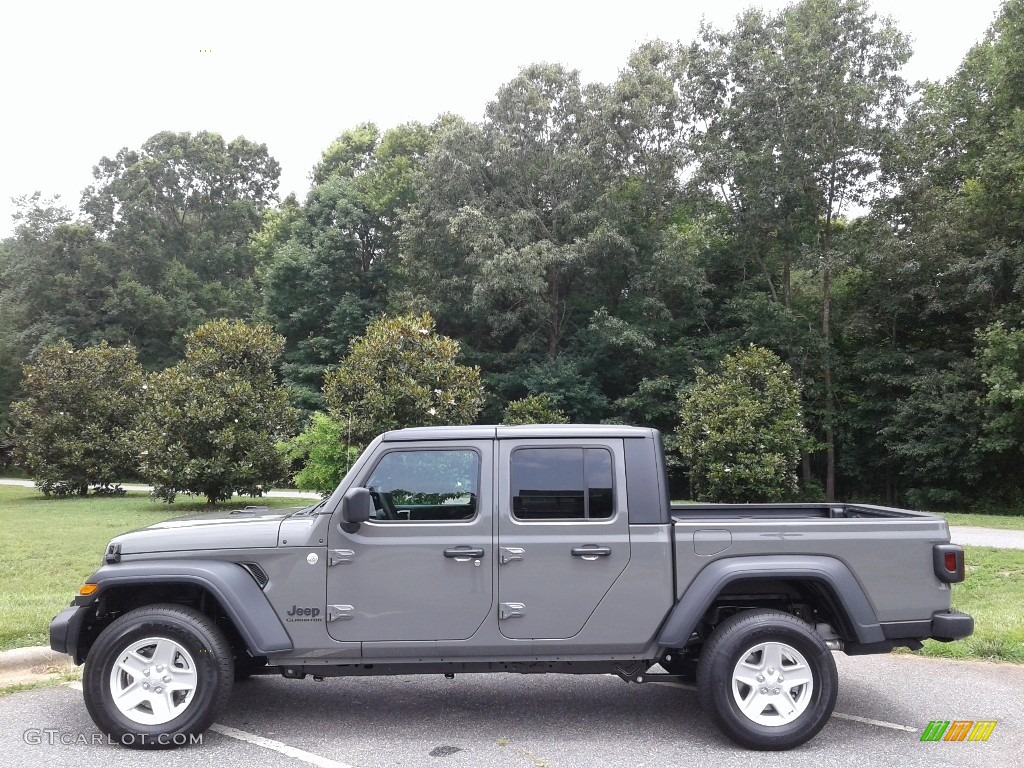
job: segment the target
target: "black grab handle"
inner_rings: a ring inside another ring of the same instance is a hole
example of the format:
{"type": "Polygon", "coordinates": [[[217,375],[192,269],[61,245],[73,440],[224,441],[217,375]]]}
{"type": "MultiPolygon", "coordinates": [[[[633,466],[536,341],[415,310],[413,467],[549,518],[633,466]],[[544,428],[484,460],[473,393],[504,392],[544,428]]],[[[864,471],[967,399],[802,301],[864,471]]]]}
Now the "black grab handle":
{"type": "Polygon", "coordinates": [[[611,555],[611,547],[576,547],[571,550],[572,557],[607,557],[611,555]]]}
{"type": "Polygon", "coordinates": [[[446,548],[443,553],[445,558],[482,558],[484,555],[484,548],[446,548]]]}

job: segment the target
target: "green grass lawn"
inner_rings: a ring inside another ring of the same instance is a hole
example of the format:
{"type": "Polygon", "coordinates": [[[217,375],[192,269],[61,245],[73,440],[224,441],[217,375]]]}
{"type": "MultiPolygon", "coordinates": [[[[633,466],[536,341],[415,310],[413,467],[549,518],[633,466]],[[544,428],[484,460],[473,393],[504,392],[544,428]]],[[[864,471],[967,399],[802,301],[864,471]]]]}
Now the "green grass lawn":
{"type": "MultiPolygon", "coordinates": [[[[152,500],[146,494],[133,494],[120,498],[91,497],[62,499],[48,499],[34,489],[14,486],[0,486],[0,606],[0,650],[26,646],[48,644],[48,624],[52,617],[69,604],[81,583],[101,565],[101,557],[110,538],[123,532],[166,519],[209,510],[202,502],[182,501],[169,505],[152,500]]],[[[310,504],[312,500],[277,498],[250,499],[244,498],[220,505],[226,509],[255,504],[276,507],[296,507],[310,504]]]]}
{"type": "Polygon", "coordinates": [[[947,520],[950,525],[985,527],[990,528],[1024,530],[1024,516],[1020,515],[1000,514],[953,513],[938,513],[947,520]]]}
{"type": "Polygon", "coordinates": [[[971,637],[952,643],[927,642],[920,653],[924,655],[963,659],[970,658],[1024,663],[1024,550],[999,549],[984,547],[965,547],[966,577],[965,582],[953,586],[953,606],[973,616],[975,620],[975,632],[971,637]]]}

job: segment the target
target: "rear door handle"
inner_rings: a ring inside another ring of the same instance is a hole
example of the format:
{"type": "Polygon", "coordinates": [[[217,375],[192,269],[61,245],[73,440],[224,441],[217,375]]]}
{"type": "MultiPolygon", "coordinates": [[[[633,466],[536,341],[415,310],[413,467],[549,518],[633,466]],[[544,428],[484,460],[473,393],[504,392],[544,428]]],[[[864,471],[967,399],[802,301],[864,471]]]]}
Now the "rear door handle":
{"type": "Polygon", "coordinates": [[[599,557],[609,557],[611,554],[611,547],[589,546],[576,547],[571,550],[572,557],[579,557],[584,559],[593,560],[599,557]]]}
{"type": "Polygon", "coordinates": [[[455,547],[445,549],[443,553],[445,558],[456,559],[482,558],[485,554],[483,548],[455,547]]]}

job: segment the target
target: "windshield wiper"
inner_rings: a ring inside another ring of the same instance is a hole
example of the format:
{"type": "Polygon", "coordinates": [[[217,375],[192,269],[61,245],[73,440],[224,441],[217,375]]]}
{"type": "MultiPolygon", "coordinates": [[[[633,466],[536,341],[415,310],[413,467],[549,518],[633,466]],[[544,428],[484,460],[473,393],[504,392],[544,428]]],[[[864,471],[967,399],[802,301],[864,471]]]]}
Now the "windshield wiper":
{"type": "Polygon", "coordinates": [[[293,516],[311,516],[317,514],[320,509],[326,504],[330,497],[324,499],[315,505],[303,508],[294,513],[293,516]]]}

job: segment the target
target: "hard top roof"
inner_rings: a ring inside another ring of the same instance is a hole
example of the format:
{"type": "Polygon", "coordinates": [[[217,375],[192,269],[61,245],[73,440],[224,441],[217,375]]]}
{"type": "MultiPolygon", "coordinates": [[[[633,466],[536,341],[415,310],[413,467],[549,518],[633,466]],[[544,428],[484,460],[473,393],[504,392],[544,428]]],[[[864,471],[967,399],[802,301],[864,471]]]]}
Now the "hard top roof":
{"type": "Polygon", "coordinates": [[[388,431],[383,436],[383,440],[387,442],[395,441],[481,439],[506,439],[529,438],[539,439],[570,438],[652,438],[655,430],[642,427],[615,425],[591,424],[537,424],[533,425],[512,426],[498,425],[417,427],[388,431]]]}

